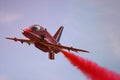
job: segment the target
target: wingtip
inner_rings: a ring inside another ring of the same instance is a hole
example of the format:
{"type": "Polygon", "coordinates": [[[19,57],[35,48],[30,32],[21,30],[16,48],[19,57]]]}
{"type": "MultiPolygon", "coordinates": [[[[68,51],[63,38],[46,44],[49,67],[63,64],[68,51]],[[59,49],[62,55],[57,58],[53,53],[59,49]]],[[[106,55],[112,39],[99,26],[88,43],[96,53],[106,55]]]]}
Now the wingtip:
{"type": "Polygon", "coordinates": [[[90,53],[90,51],[85,50],[82,52],[90,53]]]}
{"type": "Polygon", "coordinates": [[[86,51],[86,53],[90,53],[90,51],[86,51]]]}
{"type": "Polygon", "coordinates": [[[78,52],[90,53],[89,51],[83,50],[81,51],[78,52]]]}
{"type": "Polygon", "coordinates": [[[17,41],[17,38],[16,37],[12,38],[6,37],[5,39],[13,40],[17,41]]]}
{"type": "Polygon", "coordinates": [[[5,37],[5,39],[11,39],[9,37],[5,37]]]}

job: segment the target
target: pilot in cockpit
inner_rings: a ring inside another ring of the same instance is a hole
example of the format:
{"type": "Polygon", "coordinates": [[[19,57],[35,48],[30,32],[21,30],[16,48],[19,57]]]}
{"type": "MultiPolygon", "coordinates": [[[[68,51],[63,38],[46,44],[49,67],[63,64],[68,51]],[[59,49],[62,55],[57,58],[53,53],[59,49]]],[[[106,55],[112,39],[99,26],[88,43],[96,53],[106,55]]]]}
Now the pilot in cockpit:
{"type": "Polygon", "coordinates": [[[33,25],[32,24],[31,28],[34,32],[35,31],[45,30],[45,28],[37,24],[33,25]]]}

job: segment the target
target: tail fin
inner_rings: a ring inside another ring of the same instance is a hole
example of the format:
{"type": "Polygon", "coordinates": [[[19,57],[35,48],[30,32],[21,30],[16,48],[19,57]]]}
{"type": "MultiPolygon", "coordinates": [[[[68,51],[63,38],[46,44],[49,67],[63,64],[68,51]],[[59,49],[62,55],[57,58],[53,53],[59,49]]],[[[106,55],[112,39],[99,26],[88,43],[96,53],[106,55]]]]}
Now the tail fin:
{"type": "Polygon", "coordinates": [[[54,37],[57,42],[59,42],[62,32],[64,27],[62,25],[57,31],[53,37],[54,37]]]}

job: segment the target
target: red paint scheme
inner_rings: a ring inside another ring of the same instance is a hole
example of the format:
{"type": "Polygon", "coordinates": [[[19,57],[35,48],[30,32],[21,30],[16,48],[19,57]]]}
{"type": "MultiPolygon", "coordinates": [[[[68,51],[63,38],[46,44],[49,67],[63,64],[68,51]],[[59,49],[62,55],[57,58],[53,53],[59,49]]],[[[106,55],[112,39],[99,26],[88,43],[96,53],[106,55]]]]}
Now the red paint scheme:
{"type": "Polygon", "coordinates": [[[63,49],[71,50],[76,52],[80,51],[81,52],[89,52],[85,50],[84,50],[71,47],[64,46],[59,43],[60,38],[64,27],[62,25],[55,34],[56,35],[52,36],[48,33],[47,29],[46,29],[39,25],[36,24],[31,26],[30,27],[23,30],[22,33],[22,34],[28,38],[29,39],[23,39],[13,38],[9,38],[7,37],[6,39],[14,40],[16,41],[20,41],[21,43],[25,42],[29,44],[34,44],[36,48],[37,48],[43,51],[44,52],[48,52],[49,54],[49,59],[54,60],[54,56],[55,52],[56,54],[62,50],[63,49]]]}

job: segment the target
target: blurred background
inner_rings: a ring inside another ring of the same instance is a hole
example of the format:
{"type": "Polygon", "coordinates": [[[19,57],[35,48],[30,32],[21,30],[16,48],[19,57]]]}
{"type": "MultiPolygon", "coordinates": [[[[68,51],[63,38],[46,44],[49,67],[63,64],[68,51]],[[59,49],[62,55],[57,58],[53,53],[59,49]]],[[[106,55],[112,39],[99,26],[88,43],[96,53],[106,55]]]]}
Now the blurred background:
{"type": "Polygon", "coordinates": [[[71,65],[65,57],[60,53],[55,56],[56,60],[52,61],[48,59],[48,54],[43,52],[38,49],[34,47],[34,45],[29,46],[28,44],[21,44],[20,42],[16,42],[4,39],[6,38],[4,37],[9,37],[26,38],[21,34],[21,30],[30,26],[34,24],[38,24],[44,27],[53,35],[57,30],[60,26],[64,26],[64,30],[60,40],[61,44],[68,46],[73,46],[77,48],[88,50],[91,52],[89,54],[79,53],[80,54],[74,53],[77,55],[81,56],[98,64],[101,66],[113,71],[120,73],[120,35],[119,37],[120,31],[120,4],[119,6],[120,1],[118,0],[0,0],[0,55],[0,80],[41,80],[39,79],[46,80],[87,80],[86,76],[84,75],[71,65]]]}

